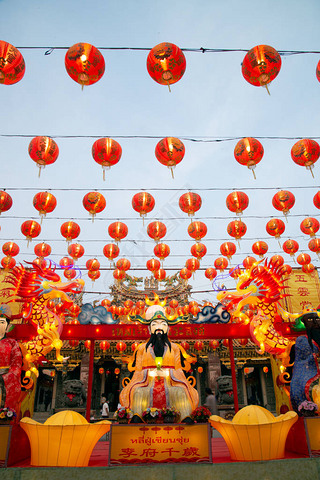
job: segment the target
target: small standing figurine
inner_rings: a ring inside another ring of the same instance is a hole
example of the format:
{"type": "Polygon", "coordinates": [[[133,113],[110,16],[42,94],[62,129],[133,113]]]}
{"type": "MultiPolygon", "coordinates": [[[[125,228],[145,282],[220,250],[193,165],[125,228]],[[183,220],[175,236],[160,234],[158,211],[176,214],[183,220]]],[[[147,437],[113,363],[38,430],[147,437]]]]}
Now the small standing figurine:
{"type": "Polygon", "coordinates": [[[16,411],[17,404],[19,400],[21,389],[21,382],[22,356],[18,341],[6,337],[12,314],[9,306],[5,304],[1,304],[0,307],[0,407],[8,407],[16,411]]]}

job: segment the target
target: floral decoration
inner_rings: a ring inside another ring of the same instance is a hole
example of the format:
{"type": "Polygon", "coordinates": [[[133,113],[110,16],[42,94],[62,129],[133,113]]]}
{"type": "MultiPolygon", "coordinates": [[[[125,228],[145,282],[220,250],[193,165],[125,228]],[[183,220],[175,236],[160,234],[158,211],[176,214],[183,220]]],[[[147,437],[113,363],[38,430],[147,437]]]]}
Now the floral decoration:
{"type": "Polygon", "coordinates": [[[158,421],[162,420],[163,416],[162,414],[162,410],[154,407],[148,407],[147,409],[143,411],[142,416],[143,420],[146,421],[158,421]]]}
{"type": "Polygon", "coordinates": [[[8,407],[2,407],[4,408],[0,408],[0,422],[3,421],[12,421],[17,416],[15,410],[12,409],[8,407]]]}
{"type": "Polygon", "coordinates": [[[164,418],[171,419],[174,423],[180,416],[180,412],[176,409],[173,407],[166,407],[168,408],[163,408],[161,411],[161,416],[164,418]]]}
{"type": "Polygon", "coordinates": [[[119,421],[120,420],[126,420],[129,422],[133,416],[133,412],[131,409],[124,407],[120,407],[115,411],[114,416],[114,418],[119,421]]]}
{"type": "Polygon", "coordinates": [[[314,402],[306,400],[299,404],[298,409],[298,414],[301,416],[316,416],[317,414],[318,406],[314,402]]]}
{"type": "Polygon", "coordinates": [[[207,422],[209,418],[211,415],[211,413],[209,409],[203,406],[199,406],[191,413],[191,417],[193,421],[197,423],[202,422],[207,422]]]}

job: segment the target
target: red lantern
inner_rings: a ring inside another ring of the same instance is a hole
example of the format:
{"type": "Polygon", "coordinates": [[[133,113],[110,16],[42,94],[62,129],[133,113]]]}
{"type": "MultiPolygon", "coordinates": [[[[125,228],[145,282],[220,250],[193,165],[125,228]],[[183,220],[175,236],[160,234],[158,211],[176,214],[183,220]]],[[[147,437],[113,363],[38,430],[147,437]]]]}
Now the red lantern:
{"type": "Polygon", "coordinates": [[[157,242],[166,235],[167,230],[165,225],[162,222],[158,221],[154,221],[156,222],[151,222],[147,227],[147,232],[148,236],[157,242]]]}
{"type": "Polygon", "coordinates": [[[282,211],[285,216],[288,215],[290,209],[294,206],[295,202],[295,198],[293,194],[290,192],[285,190],[281,190],[275,194],[272,200],[272,204],[274,208],[280,211],[282,211]]]}
{"type": "Polygon", "coordinates": [[[198,259],[194,258],[189,258],[191,259],[187,259],[185,266],[187,269],[193,273],[194,272],[200,268],[200,263],[198,259]]]}
{"type": "Polygon", "coordinates": [[[226,201],[226,205],[228,209],[232,212],[236,213],[237,215],[241,215],[246,208],[248,207],[249,203],[249,198],[244,192],[238,191],[234,191],[227,196],[226,201]]]}
{"type": "Polygon", "coordinates": [[[290,265],[284,264],[281,268],[281,275],[287,275],[287,276],[291,274],[292,272],[292,267],[290,265]]]}
{"type": "Polygon", "coordinates": [[[199,340],[194,343],[194,347],[197,351],[201,351],[203,349],[204,345],[202,341],[199,340]]]}
{"type": "Polygon", "coordinates": [[[68,268],[64,270],[64,276],[70,281],[76,277],[77,273],[75,269],[71,268],[68,268]]]}
{"type": "Polygon", "coordinates": [[[100,262],[95,258],[93,259],[89,259],[86,263],[86,267],[87,269],[92,271],[96,271],[100,269],[100,262]]]}
{"type": "Polygon", "coordinates": [[[103,170],[103,180],[105,180],[105,170],[118,163],[121,158],[122,152],[122,148],[118,142],[110,138],[101,138],[94,142],[92,149],[92,154],[93,158],[98,164],[102,166],[103,170]]]}
{"type": "Polygon", "coordinates": [[[190,250],[192,255],[198,259],[199,261],[206,255],[207,251],[207,249],[205,245],[201,243],[197,243],[193,245],[192,245],[190,250]]]}
{"type": "Polygon", "coordinates": [[[72,347],[77,347],[79,345],[79,341],[77,340],[69,340],[69,345],[72,347]]]}
{"type": "Polygon", "coordinates": [[[313,202],[316,208],[320,209],[320,191],[319,191],[314,195],[313,199],[313,202]]]}
{"type": "Polygon", "coordinates": [[[69,221],[62,224],[60,230],[61,234],[66,240],[68,242],[78,237],[80,233],[80,228],[78,224],[72,221],[69,221]]]}
{"type": "Polygon", "coordinates": [[[231,277],[235,279],[239,277],[243,272],[240,268],[236,268],[232,267],[230,268],[229,269],[229,274],[231,277]]]}
{"type": "Polygon", "coordinates": [[[268,246],[266,242],[262,241],[256,241],[252,246],[252,251],[255,255],[259,255],[260,258],[263,258],[265,254],[266,254],[268,250],[268,246]]]}
{"type": "Polygon", "coordinates": [[[162,262],[170,253],[170,249],[168,245],[163,243],[158,243],[154,248],[154,253],[162,262]]]}
{"type": "Polygon", "coordinates": [[[266,230],[268,234],[278,239],[279,239],[281,234],[283,234],[285,230],[285,226],[284,222],[280,219],[275,218],[270,220],[269,220],[266,225],[266,230]]]}
{"type": "Polygon", "coordinates": [[[214,279],[217,275],[217,271],[213,268],[207,268],[205,272],[205,273],[206,279],[207,277],[210,281],[214,280],[214,279]]]}
{"type": "Polygon", "coordinates": [[[180,277],[184,280],[188,280],[190,277],[191,279],[192,273],[188,268],[185,267],[181,269],[179,275],[180,273],[180,277]]]}
{"type": "Polygon", "coordinates": [[[83,205],[85,209],[89,212],[92,217],[92,221],[94,221],[94,218],[96,214],[101,212],[105,209],[106,205],[106,201],[104,197],[101,193],[97,192],[89,192],[84,196],[83,201],[83,205]]]}
{"type": "Polygon", "coordinates": [[[48,244],[43,242],[38,244],[34,247],[34,251],[35,255],[41,258],[48,256],[51,254],[51,246],[48,244]]]}
{"type": "Polygon", "coordinates": [[[303,220],[300,225],[300,228],[302,232],[310,236],[311,237],[315,236],[315,235],[318,231],[320,227],[319,221],[314,218],[310,217],[308,217],[303,220]]]}
{"type": "Polygon", "coordinates": [[[63,268],[69,268],[73,266],[74,264],[74,262],[72,258],[67,257],[63,257],[59,262],[59,265],[63,268]]]}
{"type": "Polygon", "coordinates": [[[181,345],[184,350],[187,351],[190,349],[190,346],[188,342],[184,341],[185,342],[181,342],[181,345]]]}
{"type": "Polygon", "coordinates": [[[157,270],[159,270],[161,265],[159,260],[157,259],[150,259],[146,262],[146,266],[149,271],[154,272],[157,270]]]}
{"type": "Polygon", "coordinates": [[[100,305],[106,307],[104,308],[108,308],[111,304],[111,301],[108,299],[103,299],[100,304],[100,305]]]}
{"type": "Polygon", "coordinates": [[[103,249],[103,253],[107,259],[111,262],[119,255],[120,250],[118,246],[114,244],[106,244],[103,249]]]}
{"type": "Polygon", "coordinates": [[[218,340],[212,339],[214,340],[210,340],[209,343],[209,348],[215,350],[219,347],[219,340],[218,340]]]}
{"type": "Polygon", "coordinates": [[[162,281],[166,278],[166,271],[164,269],[160,269],[153,272],[153,274],[155,279],[161,282],[162,281]]]}
{"type": "Polygon", "coordinates": [[[37,257],[34,261],[33,259],[33,264],[38,265],[41,269],[45,269],[47,264],[47,263],[44,259],[43,257],[37,257]]]}
{"type": "Polygon", "coordinates": [[[124,311],[123,307],[119,306],[117,306],[116,309],[116,315],[119,316],[123,315],[123,311],[124,311]]]}
{"type": "Polygon", "coordinates": [[[4,41],[0,41],[0,57],[1,61],[0,68],[0,84],[10,85],[14,84],[18,82],[23,78],[25,71],[25,64],[24,59],[22,55],[19,50],[12,45],[4,41]]]}
{"type": "Polygon", "coordinates": [[[117,270],[118,269],[124,271],[130,270],[131,264],[129,260],[125,258],[120,258],[116,263],[117,270]]]}
{"type": "Polygon", "coordinates": [[[195,193],[189,192],[182,195],[179,200],[179,206],[180,208],[183,212],[188,214],[188,216],[193,216],[197,210],[198,211],[201,208],[202,202],[201,196],[195,193]]]}
{"type": "Polygon", "coordinates": [[[306,265],[310,263],[311,262],[311,258],[309,254],[303,253],[301,254],[299,254],[297,258],[297,263],[301,265],[306,265]]]}
{"type": "Polygon", "coordinates": [[[145,306],[145,302],[141,300],[140,300],[136,302],[136,305],[137,309],[142,310],[144,310],[145,306]]]}
{"type": "Polygon", "coordinates": [[[234,238],[239,241],[240,240],[242,236],[244,236],[247,230],[246,224],[240,220],[235,220],[231,222],[230,222],[227,227],[227,233],[234,238]]]}
{"type": "Polygon", "coordinates": [[[93,282],[99,278],[101,274],[99,270],[89,270],[88,272],[88,276],[93,282]]]}
{"type": "Polygon", "coordinates": [[[316,72],[316,76],[319,82],[320,82],[320,59],[317,65],[316,72]]]}
{"type": "Polygon", "coordinates": [[[39,178],[41,173],[41,169],[48,165],[52,164],[56,161],[59,154],[59,150],[58,146],[54,140],[46,136],[37,136],[32,139],[29,145],[28,150],[29,155],[32,160],[36,162],[39,168],[39,178]]]}
{"type": "Polygon", "coordinates": [[[308,248],[313,252],[315,252],[319,257],[320,249],[320,239],[316,238],[312,238],[309,242],[308,244],[308,248]]]}
{"type": "Polygon", "coordinates": [[[248,344],[248,339],[244,338],[245,339],[239,339],[239,341],[240,345],[244,347],[245,346],[248,344]]]}
{"type": "Polygon", "coordinates": [[[172,43],[164,42],[152,48],[147,57],[147,69],[149,74],[153,80],[162,85],[168,85],[170,91],[170,85],[175,83],[181,79],[186,69],[186,59],[181,49],[172,43]]]}
{"type": "Polygon", "coordinates": [[[128,233],[128,229],[127,225],[119,221],[110,224],[108,228],[108,232],[110,237],[112,238],[117,242],[119,242],[126,237],[128,233]]]}
{"type": "Polygon", "coordinates": [[[229,261],[230,261],[232,257],[236,252],[236,245],[232,242],[224,242],[220,247],[220,252],[223,256],[227,257],[229,261]]]}
{"type": "Polygon", "coordinates": [[[309,169],[313,177],[314,177],[312,169],[314,168],[314,164],[318,159],[320,155],[320,148],[319,144],[315,141],[310,139],[302,139],[294,144],[291,150],[291,156],[294,162],[300,166],[304,166],[309,169]]]}
{"type": "Polygon", "coordinates": [[[261,160],[263,156],[264,152],[263,145],[256,139],[251,137],[247,137],[240,140],[236,145],[234,150],[234,154],[236,161],[242,165],[247,166],[253,173],[254,178],[256,178],[254,170],[256,166],[261,160]]]}
{"type": "Polygon", "coordinates": [[[107,341],[101,341],[99,344],[100,349],[104,352],[108,350],[110,347],[110,343],[107,341]]]}
{"type": "Polygon", "coordinates": [[[3,254],[9,257],[13,257],[17,255],[18,255],[19,251],[20,251],[19,247],[16,243],[12,242],[7,242],[3,244],[2,249],[3,254]]]}
{"type": "Polygon", "coordinates": [[[267,85],[276,78],[281,68],[281,58],[278,52],[273,47],[266,45],[257,45],[250,50],[245,56],[242,65],[242,74],[246,81],[255,86],[263,86],[267,88],[267,85]]]}
{"type": "Polygon", "coordinates": [[[305,273],[310,274],[314,272],[315,270],[315,268],[313,264],[311,263],[309,263],[302,266],[302,271],[305,273]]]}
{"type": "Polygon", "coordinates": [[[57,203],[56,199],[54,195],[48,192],[39,192],[34,196],[33,201],[33,205],[37,211],[38,211],[41,218],[41,224],[43,219],[45,217],[47,213],[51,213],[56,207],[57,203]]]}
{"type": "Polygon", "coordinates": [[[65,67],[68,74],[71,78],[82,86],[94,84],[103,76],[105,69],[105,64],[104,57],[98,49],[92,45],[87,43],[77,43],[70,47],[67,52],[65,58],[65,67]]]}
{"type": "Polygon", "coordinates": [[[1,263],[2,267],[6,270],[11,269],[16,265],[16,263],[15,259],[10,256],[7,256],[1,259],[1,263]]]}
{"type": "Polygon", "coordinates": [[[203,373],[203,367],[199,366],[198,369],[197,368],[199,374],[203,373]]]}
{"type": "Polygon", "coordinates": [[[91,341],[90,340],[86,340],[84,343],[85,348],[88,350],[89,350],[91,345],[91,341]]]}
{"type": "Polygon", "coordinates": [[[125,342],[120,341],[120,343],[119,341],[116,345],[116,349],[121,353],[122,353],[126,350],[126,346],[125,342]]]}
{"type": "Polygon", "coordinates": [[[104,373],[104,369],[103,368],[99,368],[99,374],[103,375],[104,373]]]}
{"type": "Polygon", "coordinates": [[[41,231],[41,227],[40,224],[33,220],[26,220],[21,226],[21,231],[23,235],[25,235],[28,241],[28,246],[33,237],[34,238],[35,238],[40,235],[41,231]]]}
{"type": "Polygon", "coordinates": [[[280,255],[275,255],[270,258],[270,264],[275,265],[273,266],[279,267],[283,265],[284,264],[284,260],[282,256],[280,255]]]}
{"type": "Polygon", "coordinates": [[[154,209],[155,203],[154,197],[150,194],[146,192],[141,192],[136,194],[135,194],[132,199],[132,206],[135,211],[139,213],[142,218],[143,218],[154,209]]]}
{"type": "Polygon", "coordinates": [[[69,254],[73,259],[75,261],[82,257],[84,254],[84,247],[80,244],[76,243],[74,244],[70,244],[68,247],[68,252],[69,254]]]}
{"type": "Polygon", "coordinates": [[[185,154],[185,149],[184,145],[178,138],[170,137],[166,137],[158,142],[155,150],[155,154],[158,161],[162,164],[166,166],[171,169],[172,177],[174,177],[173,170],[177,164],[181,162],[185,154]]]}
{"type": "Polygon", "coordinates": [[[198,242],[199,241],[206,236],[207,232],[207,227],[203,222],[199,221],[194,221],[193,223],[192,221],[188,227],[188,233],[190,237],[194,239],[198,242]]]}
{"type": "Polygon", "coordinates": [[[178,307],[179,303],[176,299],[172,299],[169,304],[170,308],[175,309],[178,307]]]}
{"type": "MultiPolygon", "coordinates": [[[[78,305],[73,303],[68,309],[69,312],[72,317],[77,317],[81,311],[81,307],[78,305]]],[[[67,272],[66,270],[65,274],[67,272]]]]}
{"type": "Polygon", "coordinates": [[[120,282],[125,278],[126,274],[126,272],[122,270],[116,269],[113,273],[113,277],[119,282],[120,282]]]}
{"type": "Polygon", "coordinates": [[[222,257],[219,257],[214,261],[214,265],[216,269],[222,272],[228,267],[228,260],[226,258],[222,257]]]}
{"type": "Polygon", "coordinates": [[[286,241],[285,241],[283,245],[283,249],[285,253],[289,254],[294,257],[295,253],[298,251],[299,247],[299,245],[297,241],[290,239],[286,241]]]}
{"type": "Polygon", "coordinates": [[[138,342],[135,342],[131,344],[131,349],[133,353],[137,348],[138,348],[139,344],[138,342]]]}
{"type": "Polygon", "coordinates": [[[242,263],[245,269],[250,269],[251,266],[257,261],[254,257],[250,256],[247,256],[243,261],[242,263]]]}
{"type": "Polygon", "coordinates": [[[8,211],[12,206],[13,202],[11,197],[7,192],[3,191],[0,190],[0,214],[3,212],[8,211]]]}

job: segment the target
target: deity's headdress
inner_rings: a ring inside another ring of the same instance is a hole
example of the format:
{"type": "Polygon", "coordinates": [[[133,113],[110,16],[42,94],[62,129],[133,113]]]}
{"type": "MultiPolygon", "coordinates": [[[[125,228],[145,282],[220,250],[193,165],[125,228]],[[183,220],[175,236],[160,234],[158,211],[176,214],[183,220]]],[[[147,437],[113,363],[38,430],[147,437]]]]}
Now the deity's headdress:
{"type": "Polygon", "coordinates": [[[130,320],[134,321],[138,321],[138,322],[149,326],[151,322],[156,319],[162,319],[166,321],[169,325],[173,325],[178,323],[182,321],[186,321],[188,319],[185,317],[174,315],[172,316],[167,314],[165,310],[166,300],[161,301],[156,293],[154,293],[154,300],[150,300],[147,295],[145,298],[145,303],[150,307],[146,310],[145,317],[139,315],[129,316],[130,320]]]}

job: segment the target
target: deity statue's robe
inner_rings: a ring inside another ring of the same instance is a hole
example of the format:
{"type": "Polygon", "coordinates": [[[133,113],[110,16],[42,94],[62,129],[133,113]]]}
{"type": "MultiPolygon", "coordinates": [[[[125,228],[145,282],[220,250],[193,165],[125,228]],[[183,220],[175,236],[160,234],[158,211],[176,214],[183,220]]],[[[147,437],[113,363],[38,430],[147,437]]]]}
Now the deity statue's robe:
{"type": "Polygon", "coordinates": [[[128,366],[129,371],[134,371],[131,381],[122,389],[120,396],[120,401],[121,405],[132,409],[135,414],[141,416],[143,411],[149,407],[163,408],[168,407],[174,407],[180,412],[181,420],[189,416],[194,409],[198,406],[199,398],[197,390],[190,384],[185,375],[183,370],[190,370],[190,361],[196,361],[189,356],[181,346],[175,343],[171,343],[171,351],[167,344],[165,348],[161,363],[161,368],[157,369],[156,357],[153,348],[150,344],[146,351],[146,342],[139,345],[133,356],[128,366]]]}
{"type": "Polygon", "coordinates": [[[21,380],[22,358],[21,350],[17,341],[9,338],[2,338],[0,341],[0,407],[8,407],[15,410],[17,403],[19,400],[21,389],[21,380]]]}

